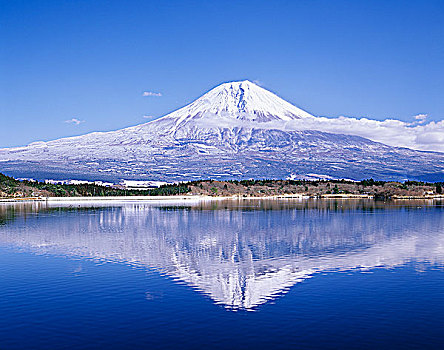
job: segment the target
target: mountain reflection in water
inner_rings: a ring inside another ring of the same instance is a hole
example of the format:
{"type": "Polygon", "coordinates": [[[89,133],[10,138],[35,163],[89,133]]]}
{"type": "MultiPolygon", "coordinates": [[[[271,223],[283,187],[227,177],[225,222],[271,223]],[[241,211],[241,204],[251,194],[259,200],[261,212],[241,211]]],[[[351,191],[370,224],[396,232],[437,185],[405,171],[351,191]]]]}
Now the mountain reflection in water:
{"type": "Polygon", "coordinates": [[[228,309],[236,310],[241,309],[250,310],[285,293],[290,287],[320,272],[397,267],[410,262],[433,265],[440,269],[444,264],[444,212],[442,202],[416,201],[386,203],[369,200],[233,200],[229,201],[183,202],[74,203],[66,204],[26,203],[0,205],[0,244],[28,250],[41,254],[52,254],[127,263],[158,270],[176,280],[187,284],[228,309]]]}

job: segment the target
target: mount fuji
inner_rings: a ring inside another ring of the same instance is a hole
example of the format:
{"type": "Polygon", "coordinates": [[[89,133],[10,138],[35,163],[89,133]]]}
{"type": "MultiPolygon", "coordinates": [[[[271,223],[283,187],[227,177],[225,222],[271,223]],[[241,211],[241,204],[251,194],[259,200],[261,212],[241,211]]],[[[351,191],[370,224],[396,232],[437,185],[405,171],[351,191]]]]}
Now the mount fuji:
{"type": "Polygon", "coordinates": [[[388,180],[402,180],[406,179],[436,181],[444,181],[444,153],[419,151],[410,149],[390,146],[358,136],[304,129],[304,125],[316,124],[316,117],[296,107],[270,92],[249,81],[241,81],[221,84],[190,104],[161,118],[139,125],[111,132],[98,132],[46,142],[35,142],[23,147],[0,149],[0,172],[17,177],[25,177],[61,179],[71,178],[100,180],[145,179],[169,181],[180,181],[206,178],[221,179],[271,178],[344,178],[357,180],[370,177],[388,180]]]}

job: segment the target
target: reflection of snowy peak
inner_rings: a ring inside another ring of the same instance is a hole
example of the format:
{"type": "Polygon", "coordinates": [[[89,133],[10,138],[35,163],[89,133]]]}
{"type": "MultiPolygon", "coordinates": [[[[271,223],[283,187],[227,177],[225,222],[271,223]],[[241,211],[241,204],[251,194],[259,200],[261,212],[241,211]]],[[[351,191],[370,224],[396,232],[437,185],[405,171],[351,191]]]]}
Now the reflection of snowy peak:
{"type": "Polygon", "coordinates": [[[389,210],[373,215],[369,212],[345,211],[334,213],[317,209],[305,210],[291,209],[247,212],[243,210],[209,210],[212,205],[202,207],[198,205],[181,209],[143,204],[128,204],[121,206],[95,209],[93,216],[88,211],[71,209],[56,211],[52,215],[26,216],[27,226],[22,225],[20,217],[0,227],[0,245],[10,244],[41,253],[59,254],[122,262],[157,269],[205,294],[215,302],[228,308],[241,309],[251,309],[283,294],[296,283],[324,271],[394,267],[411,261],[431,263],[441,267],[444,263],[444,217],[439,210],[414,209],[406,211],[401,208],[394,213],[389,210]]]}
{"type": "Polygon", "coordinates": [[[27,146],[0,150],[0,171],[19,177],[100,179],[116,180],[126,178],[161,180],[188,180],[206,178],[285,178],[290,176],[303,177],[313,173],[332,177],[357,179],[366,178],[444,180],[444,153],[423,152],[389,146],[360,137],[312,130],[319,119],[285,101],[274,94],[248,81],[221,84],[188,105],[161,118],[147,123],[111,132],[99,132],[47,142],[36,142],[27,146]]]}

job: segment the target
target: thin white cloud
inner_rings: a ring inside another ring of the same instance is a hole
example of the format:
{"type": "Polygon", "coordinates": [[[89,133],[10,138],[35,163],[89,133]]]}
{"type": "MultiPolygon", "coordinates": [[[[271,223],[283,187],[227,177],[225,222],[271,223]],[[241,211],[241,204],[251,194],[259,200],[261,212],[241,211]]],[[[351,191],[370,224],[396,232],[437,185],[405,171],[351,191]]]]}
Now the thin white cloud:
{"type": "Polygon", "coordinates": [[[427,114],[419,114],[415,116],[414,115],[415,123],[414,121],[413,125],[416,124],[421,124],[425,123],[426,120],[428,116],[427,114]]]}
{"type": "Polygon", "coordinates": [[[414,119],[419,120],[424,120],[426,119],[428,115],[426,114],[419,114],[415,116],[414,115],[414,119]]]}
{"type": "Polygon", "coordinates": [[[149,115],[144,115],[143,118],[146,119],[153,119],[156,117],[149,115]]]}
{"type": "Polygon", "coordinates": [[[145,91],[144,91],[142,95],[142,96],[147,97],[151,96],[158,97],[162,96],[163,95],[159,92],[145,91]]]}
{"type": "Polygon", "coordinates": [[[263,86],[264,85],[262,81],[255,79],[257,80],[253,80],[253,83],[259,86],[263,86]]]}
{"type": "Polygon", "coordinates": [[[78,125],[85,122],[84,120],[80,120],[76,118],[73,118],[69,120],[65,120],[65,123],[71,124],[78,125]]]}

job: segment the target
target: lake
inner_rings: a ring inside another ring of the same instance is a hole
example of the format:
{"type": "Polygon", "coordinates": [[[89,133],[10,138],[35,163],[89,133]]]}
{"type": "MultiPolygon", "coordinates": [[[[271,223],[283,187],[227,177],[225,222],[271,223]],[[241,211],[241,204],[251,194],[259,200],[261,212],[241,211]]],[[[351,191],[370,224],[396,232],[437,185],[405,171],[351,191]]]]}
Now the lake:
{"type": "Polygon", "coordinates": [[[53,203],[0,203],[0,349],[128,349],[247,349],[442,349],[444,342],[444,201],[396,201],[387,203],[370,200],[266,200],[85,202],[53,203]]]}

